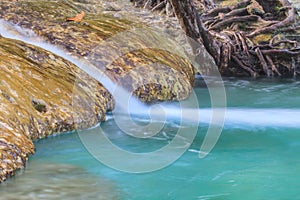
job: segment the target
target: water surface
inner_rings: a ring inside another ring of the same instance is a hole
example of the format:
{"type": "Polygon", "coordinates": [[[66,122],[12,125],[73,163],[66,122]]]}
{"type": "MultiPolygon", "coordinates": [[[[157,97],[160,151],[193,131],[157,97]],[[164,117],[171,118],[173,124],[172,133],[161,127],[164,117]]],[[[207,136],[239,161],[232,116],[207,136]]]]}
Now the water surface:
{"type": "MultiPolygon", "coordinates": [[[[193,143],[181,158],[166,168],[150,173],[134,174],[117,171],[102,164],[87,152],[77,133],[65,134],[40,140],[35,143],[37,150],[36,154],[30,158],[27,168],[21,173],[0,186],[0,199],[56,199],[60,195],[64,198],[87,199],[166,199],[223,199],[300,199],[300,193],[298,189],[300,185],[300,164],[299,160],[300,146],[300,125],[294,115],[300,114],[300,103],[299,82],[292,80],[240,80],[230,79],[225,81],[228,103],[228,113],[232,115],[226,119],[225,126],[216,146],[210,154],[203,159],[199,159],[199,149],[206,132],[208,124],[204,122],[199,124],[195,123],[186,126],[187,130],[189,126],[198,126],[198,133],[193,143]],[[236,114],[240,114],[243,120],[233,123],[236,114]],[[272,125],[277,121],[285,122],[276,126],[272,125]],[[264,114],[264,119],[259,118],[260,114],[264,114]],[[232,112],[239,109],[239,113],[232,112]]],[[[176,120],[167,122],[163,130],[152,138],[146,139],[132,137],[123,133],[116,125],[112,116],[109,120],[99,126],[105,131],[112,142],[121,148],[134,152],[149,152],[162,147],[170,142],[176,133],[179,127],[176,120]]],[[[206,87],[197,87],[196,91],[201,109],[207,109],[211,105],[206,87]]],[[[98,129],[89,129],[86,133],[90,133],[98,129]]],[[[126,164],[126,158],[122,161],[126,164]]]]}

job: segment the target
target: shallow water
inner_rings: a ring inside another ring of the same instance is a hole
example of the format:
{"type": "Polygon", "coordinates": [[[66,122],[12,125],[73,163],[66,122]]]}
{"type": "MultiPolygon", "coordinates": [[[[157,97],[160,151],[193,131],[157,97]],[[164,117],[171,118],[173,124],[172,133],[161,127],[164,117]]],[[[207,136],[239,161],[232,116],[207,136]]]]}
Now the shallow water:
{"type": "MultiPolygon", "coordinates": [[[[143,199],[256,199],[300,199],[300,171],[299,153],[300,149],[300,125],[296,118],[300,110],[299,82],[291,80],[225,80],[228,103],[228,111],[233,117],[237,114],[233,110],[238,110],[243,120],[232,123],[234,119],[227,116],[222,134],[212,152],[203,159],[199,159],[199,150],[208,126],[206,122],[196,123],[187,123],[180,126],[177,120],[167,122],[161,132],[151,138],[135,138],[125,134],[116,126],[113,116],[99,127],[85,131],[86,134],[98,134],[101,127],[106,133],[108,138],[119,147],[135,153],[150,152],[169,144],[176,134],[179,128],[188,131],[191,126],[198,126],[198,132],[192,144],[184,154],[175,162],[169,166],[155,172],[136,174],[121,172],[110,168],[100,162],[89,153],[82,143],[78,133],[65,134],[37,141],[36,143],[37,153],[29,159],[27,168],[21,173],[0,186],[0,199],[56,199],[59,194],[64,198],[84,199],[88,198],[93,199],[143,199]],[[284,121],[275,127],[273,123],[278,121],[284,121]],[[259,118],[260,114],[264,114],[264,118],[259,118]],[[52,189],[59,192],[51,193],[52,189]],[[292,115],[289,111],[296,112],[292,115]]],[[[197,87],[195,90],[199,99],[200,109],[206,109],[211,105],[206,87],[197,87]]],[[[119,158],[124,164],[128,164],[126,158],[119,158]]],[[[159,158],[148,162],[159,162],[159,158]]],[[[144,123],[143,119],[137,123],[144,123]]]]}

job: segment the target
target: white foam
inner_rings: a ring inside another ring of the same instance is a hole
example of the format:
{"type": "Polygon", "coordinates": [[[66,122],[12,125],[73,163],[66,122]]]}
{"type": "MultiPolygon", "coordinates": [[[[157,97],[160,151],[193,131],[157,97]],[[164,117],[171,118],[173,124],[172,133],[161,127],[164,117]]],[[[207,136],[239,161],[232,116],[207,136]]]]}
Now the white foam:
{"type": "MultiPolygon", "coordinates": [[[[300,127],[300,109],[285,109],[275,108],[277,109],[269,108],[259,108],[255,109],[251,108],[227,108],[225,111],[225,126],[248,126],[271,127],[300,127]]],[[[209,108],[205,109],[185,109],[186,114],[182,116],[185,117],[181,120],[188,122],[199,123],[215,124],[212,120],[212,116],[214,112],[222,112],[222,110],[216,109],[212,109],[209,108]]],[[[180,110],[172,108],[166,110],[168,118],[176,118],[180,117],[180,110]]]]}

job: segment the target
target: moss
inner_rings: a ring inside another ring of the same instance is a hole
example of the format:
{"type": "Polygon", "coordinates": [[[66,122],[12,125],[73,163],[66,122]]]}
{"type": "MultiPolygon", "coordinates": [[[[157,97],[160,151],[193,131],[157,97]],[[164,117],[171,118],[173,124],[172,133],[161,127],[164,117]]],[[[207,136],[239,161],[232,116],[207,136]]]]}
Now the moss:
{"type": "Polygon", "coordinates": [[[89,127],[98,123],[98,120],[104,120],[106,111],[113,104],[111,95],[97,81],[93,80],[86,74],[81,71],[75,66],[59,57],[39,48],[18,41],[2,38],[0,38],[0,74],[1,78],[0,85],[0,120],[1,124],[0,129],[0,155],[4,155],[7,159],[0,158],[0,182],[4,180],[18,168],[23,168],[28,156],[34,152],[32,140],[45,137],[50,134],[57,132],[68,131],[82,127],[89,127]],[[83,90],[78,86],[88,81],[87,89],[83,90]],[[77,99],[74,106],[74,95],[77,99]],[[9,161],[11,165],[6,164],[9,161]]]}
{"type": "Polygon", "coordinates": [[[226,6],[232,6],[236,5],[239,1],[240,0],[223,0],[225,1],[221,1],[220,4],[220,5],[225,7],[226,6]]]}
{"type": "Polygon", "coordinates": [[[269,43],[269,40],[273,37],[272,34],[262,34],[255,36],[252,40],[252,41],[254,44],[269,43]]]}

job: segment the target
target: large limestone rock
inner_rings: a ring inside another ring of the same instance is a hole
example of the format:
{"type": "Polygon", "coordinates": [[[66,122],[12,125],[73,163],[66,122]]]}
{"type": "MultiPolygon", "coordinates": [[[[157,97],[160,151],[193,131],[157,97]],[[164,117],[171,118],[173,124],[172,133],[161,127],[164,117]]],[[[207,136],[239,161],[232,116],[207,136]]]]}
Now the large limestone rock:
{"type": "MultiPolygon", "coordinates": [[[[134,37],[137,32],[128,34],[129,38],[120,41],[121,36],[111,42],[107,42],[117,34],[120,34],[130,30],[147,26],[122,19],[115,18],[105,15],[98,14],[102,8],[98,5],[97,1],[90,0],[83,3],[76,1],[67,1],[21,0],[14,2],[5,0],[0,2],[0,18],[30,29],[51,43],[62,47],[74,55],[86,58],[95,65],[107,74],[110,78],[138,96],[143,101],[177,100],[187,98],[191,91],[194,79],[194,75],[192,65],[179,55],[155,48],[151,48],[150,44],[155,42],[157,47],[163,46],[163,42],[169,42],[161,40],[159,35],[154,36],[146,32],[144,36],[142,35],[134,37]],[[86,13],[83,21],[79,23],[75,22],[66,22],[66,18],[80,13],[82,10],[86,13]],[[133,49],[138,45],[140,49],[133,49]]],[[[170,45],[170,49],[175,48],[175,46],[170,45]]]]}
{"type": "Polygon", "coordinates": [[[32,140],[45,137],[54,133],[73,130],[76,128],[87,128],[105,119],[105,113],[113,107],[112,97],[106,89],[99,83],[80,70],[74,65],[56,55],[25,43],[0,37],[0,53],[1,57],[0,62],[0,167],[0,181],[5,180],[8,175],[12,175],[17,168],[23,167],[27,159],[28,155],[34,153],[34,148],[32,140]]]}

